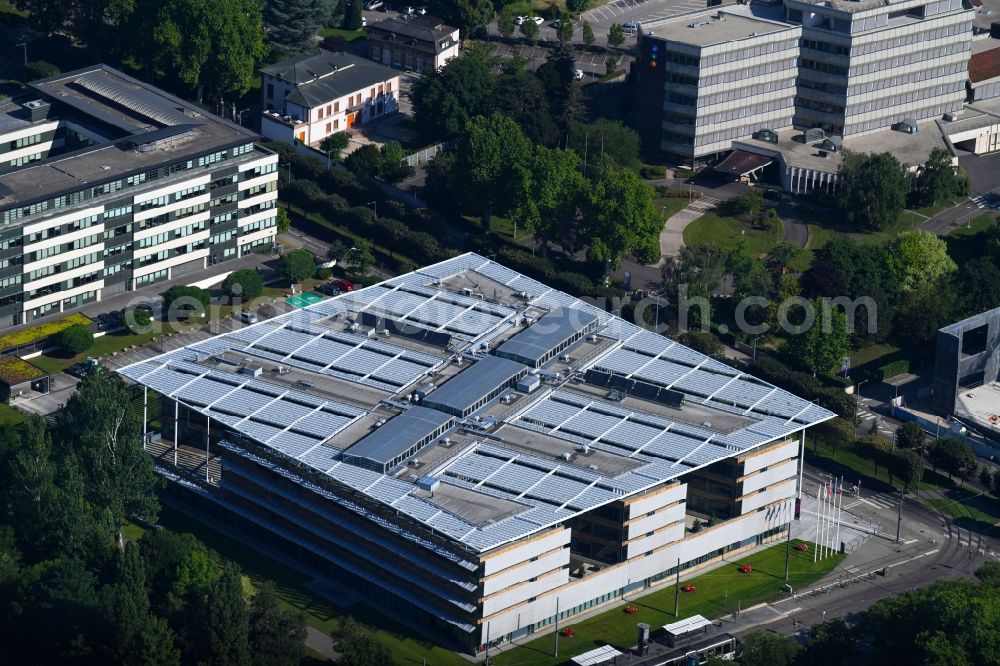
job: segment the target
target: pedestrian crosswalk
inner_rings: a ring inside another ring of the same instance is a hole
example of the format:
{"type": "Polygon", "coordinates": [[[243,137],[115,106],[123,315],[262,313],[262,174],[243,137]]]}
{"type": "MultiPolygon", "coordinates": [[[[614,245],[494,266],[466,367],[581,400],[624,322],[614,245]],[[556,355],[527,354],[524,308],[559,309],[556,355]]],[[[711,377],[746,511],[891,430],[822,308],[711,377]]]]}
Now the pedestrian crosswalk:
{"type": "Polygon", "coordinates": [[[861,496],[849,499],[845,497],[844,509],[848,510],[867,507],[869,509],[873,508],[879,510],[883,510],[896,508],[899,499],[884,493],[866,493],[862,490],[861,496]]]}
{"type": "Polygon", "coordinates": [[[699,198],[693,201],[688,205],[687,209],[701,212],[705,212],[714,208],[722,201],[719,199],[703,195],[699,198]]]}

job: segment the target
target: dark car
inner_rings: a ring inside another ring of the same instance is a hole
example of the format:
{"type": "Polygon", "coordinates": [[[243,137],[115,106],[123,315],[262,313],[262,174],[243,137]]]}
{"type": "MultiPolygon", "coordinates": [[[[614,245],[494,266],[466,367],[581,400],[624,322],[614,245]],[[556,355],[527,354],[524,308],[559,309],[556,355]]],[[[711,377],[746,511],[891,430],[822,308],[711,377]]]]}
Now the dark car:
{"type": "Polygon", "coordinates": [[[318,293],[323,294],[329,296],[334,296],[340,294],[341,292],[338,288],[331,284],[322,284],[317,287],[316,290],[318,293]]]}

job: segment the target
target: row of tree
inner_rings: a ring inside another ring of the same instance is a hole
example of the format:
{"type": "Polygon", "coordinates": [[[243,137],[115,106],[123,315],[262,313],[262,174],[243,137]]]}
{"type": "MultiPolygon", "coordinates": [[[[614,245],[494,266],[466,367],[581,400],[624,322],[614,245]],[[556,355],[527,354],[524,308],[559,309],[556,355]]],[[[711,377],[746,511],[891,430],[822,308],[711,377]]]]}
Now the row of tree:
{"type": "Polygon", "coordinates": [[[182,663],[237,664],[253,663],[294,665],[303,657],[304,618],[280,610],[275,590],[265,585],[247,604],[239,568],[222,560],[193,537],[154,529],[137,542],[123,543],[122,528],[134,515],[153,523],[160,508],[155,493],[158,483],[150,458],[142,448],[141,394],[110,373],[99,371],[84,379],[76,393],[57,414],[52,428],[33,415],[18,426],[0,426],[0,558],[0,661],[13,664],[92,663],[178,664],[182,663]]]}
{"type": "Polygon", "coordinates": [[[923,207],[952,198],[968,196],[969,190],[968,178],[951,163],[951,155],[943,149],[935,148],[915,173],[911,172],[889,152],[868,154],[845,151],[838,173],[837,189],[834,198],[837,207],[853,230],[866,232],[882,230],[896,222],[905,206],[923,207]]]}
{"type": "Polygon", "coordinates": [[[920,664],[940,666],[969,666],[1000,663],[1000,633],[995,630],[996,617],[1000,614],[1000,563],[989,562],[976,571],[976,579],[939,581],[925,588],[888,596],[876,602],[848,625],[840,618],[811,627],[802,646],[795,638],[768,632],[755,632],[746,637],[735,662],[712,658],[707,666],[849,666],[876,664],[920,664]]]}

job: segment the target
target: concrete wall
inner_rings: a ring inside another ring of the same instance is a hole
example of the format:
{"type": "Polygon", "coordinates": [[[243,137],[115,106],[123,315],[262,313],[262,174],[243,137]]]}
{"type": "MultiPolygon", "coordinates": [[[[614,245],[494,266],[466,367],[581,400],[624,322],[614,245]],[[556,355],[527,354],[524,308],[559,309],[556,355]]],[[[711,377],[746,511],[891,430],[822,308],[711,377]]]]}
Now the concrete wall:
{"type": "Polygon", "coordinates": [[[937,334],[934,373],[934,396],[933,401],[936,408],[949,415],[954,412],[955,400],[961,378],[979,371],[984,372],[985,382],[997,381],[1000,370],[1000,360],[998,352],[1000,348],[1000,307],[977,315],[940,329],[937,334]],[[988,326],[986,350],[973,355],[966,354],[962,347],[963,333],[984,325],[988,326]]]}

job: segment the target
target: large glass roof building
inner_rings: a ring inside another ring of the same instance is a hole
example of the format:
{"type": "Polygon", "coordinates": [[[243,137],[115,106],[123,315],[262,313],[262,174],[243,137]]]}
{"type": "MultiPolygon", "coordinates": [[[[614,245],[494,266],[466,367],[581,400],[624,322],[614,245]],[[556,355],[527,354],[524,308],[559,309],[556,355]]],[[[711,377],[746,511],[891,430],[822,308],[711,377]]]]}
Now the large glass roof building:
{"type": "Polygon", "coordinates": [[[785,535],[798,486],[800,446],[805,429],[832,417],[830,411],[475,254],[467,254],[125,367],[119,373],[160,396],[159,430],[147,434],[147,449],[192,510],[257,544],[286,553],[365,598],[382,611],[470,653],[547,628],[558,616],[566,618],[666,582],[680,565],[683,573],[785,535]],[[713,527],[690,533],[692,524],[715,516],[713,527]]]}

